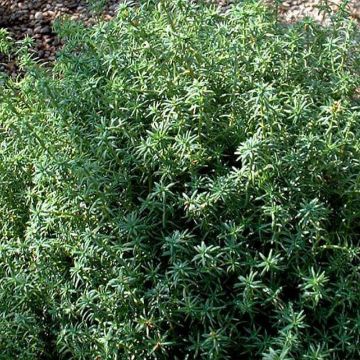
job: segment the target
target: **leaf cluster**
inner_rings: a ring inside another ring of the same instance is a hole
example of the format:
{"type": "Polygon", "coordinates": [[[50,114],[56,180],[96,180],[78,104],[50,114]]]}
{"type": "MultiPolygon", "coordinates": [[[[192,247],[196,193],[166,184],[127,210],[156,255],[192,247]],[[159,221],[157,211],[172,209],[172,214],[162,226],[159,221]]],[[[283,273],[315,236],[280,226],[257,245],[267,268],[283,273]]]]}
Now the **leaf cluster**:
{"type": "Polygon", "coordinates": [[[289,26],[280,24],[274,14],[256,1],[245,1],[224,13],[212,6],[180,0],[160,1],[132,8],[123,5],[115,19],[88,29],[75,22],[57,23],[57,31],[66,42],[52,71],[40,67],[23,51],[19,51],[26,76],[16,80],[7,78],[0,88],[0,359],[41,359],[354,359],[359,357],[360,314],[359,309],[360,162],[360,103],[354,94],[360,85],[357,27],[348,20],[337,18],[328,29],[308,20],[289,26]]]}

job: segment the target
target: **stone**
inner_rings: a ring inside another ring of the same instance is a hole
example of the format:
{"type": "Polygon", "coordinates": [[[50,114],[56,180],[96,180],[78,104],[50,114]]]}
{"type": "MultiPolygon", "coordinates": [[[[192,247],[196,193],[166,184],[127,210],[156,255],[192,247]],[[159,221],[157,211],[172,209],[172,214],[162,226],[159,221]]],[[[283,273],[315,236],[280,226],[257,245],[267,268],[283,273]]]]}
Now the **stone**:
{"type": "Polygon", "coordinates": [[[43,34],[47,34],[51,33],[51,29],[50,26],[45,26],[41,28],[40,33],[43,34]]]}
{"type": "Polygon", "coordinates": [[[42,29],[42,27],[40,26],[38,26],[34,28],[34,33],[37,34],[41,33],[42,29]]]}
{"type": "Polygon", "coordinates": [[[42,17],[44,17],[42,12],[36,12],[34,16],[35,20],[40,21],[44,18],[42,17]]]}

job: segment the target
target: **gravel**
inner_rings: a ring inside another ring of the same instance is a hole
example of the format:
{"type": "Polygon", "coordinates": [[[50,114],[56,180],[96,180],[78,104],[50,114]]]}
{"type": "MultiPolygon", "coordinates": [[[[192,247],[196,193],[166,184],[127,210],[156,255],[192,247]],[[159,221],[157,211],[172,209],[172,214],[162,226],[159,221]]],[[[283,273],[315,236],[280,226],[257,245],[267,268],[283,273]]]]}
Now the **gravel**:
{"type": "MultiPolygon", "coordinates": [[[[26,36],[31,36],[35,42],[33,50],[40,62],[45,63],[52,61],[56,58],[56,52],[62,44],[60,40],[52,30],[52,25],[54,20],[59,17],[67,16],[75,20],[82,20],[85,24],[90,25],[95,22],[93,15],[88,8],[84,0],[24,0],[20,1],[8,0],[0,0],[0,27],[8,29],[12,37],[16,40],[22,39],[26,36]]],[[[103,14],[104,19],[110,19],[115,15],[117,7],[121,0],[107,0],[103,14]]],[[[16,62],[12,59],[6,59],[0,55],[0,60],[3,70],[12,73],[15,77],[17,72],[16,62]]]]}
{"type": "MultiPolygon", "coordinates": [[[[285,0],[282,4],[279,9],[281,15],[284,21],[291,23],[297,21],[306,17],[311,17],[319,22],[327,24],[328,19],[322,14],[324,13],[319,13],[319,6],[326,0],[285,0]]],[[[350,0],[346,9],[349,13],[351,17],[357,20],[360,20],[360,0],[350,0]]],[[[342,1],[343,0],[328,0],[327,2],[332,10],[337,10],[342,1]]],[[[274,4],[274,0],[264,0],[270,4],[274,4]]]]}
{"type": "MultiPolygon", "coordinates": [[[[81,21],[90,26],[96,21],[83,0],[23,0],[19,1],[9,0],[0,0],[0,26],[8,29],[15,40],[23,39],[26,35],[33,37],[35,44],[34,51],[40,62],[46,63],[53,61],[56,57],[56,52],[62,45],[61,41],[52,30],[52,24],[55,18],[64,16],[68,16],[72,19],[81,21]]],[[[318,6],[322,0],[285,0],[279,9],[279,11],[283,20],[290,23],[307,16],[312,17],[321,22],[327,22],[319,12],[318,6]]],[[[115,14],[119,3],[125,0],[105,0],[105,8],[102,15],[105,20],[111,19],[115,14]]],[[[360,0],[350,0],[348,8],[349,12],[353,18],[360,20],[360,0]]],[[[0,63],[3,63],[3,68],[15,76],[17,71],[16,63],[12,60],[2,58],[0,53],[0,63]]],[[[218,2],[221,7],[228,7],[234,0],[210,0],[218,2]]],[[[341,0],[328,0],[332,8],[336,9],[341,0]]],[[[273,6],[275,0],[263,0],[271,6],[273,6]]]]}

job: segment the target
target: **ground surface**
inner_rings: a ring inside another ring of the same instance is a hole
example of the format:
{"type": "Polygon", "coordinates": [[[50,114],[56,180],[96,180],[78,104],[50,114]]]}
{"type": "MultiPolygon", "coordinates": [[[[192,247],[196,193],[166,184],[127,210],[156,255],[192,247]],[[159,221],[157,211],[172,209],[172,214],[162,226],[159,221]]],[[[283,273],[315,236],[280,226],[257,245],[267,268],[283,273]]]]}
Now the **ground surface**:
{"type": "MultiPolygon", "coordinates": [[[[52,29],[52,24],[55,19],[62,16],[68,16],[73,19],[79,19],[90,25],[95,21],[88,8],[85,1],[81,0],[24,0],[20,1],[8,0],[0,0],[0,26],[8,29],[13,37],[17,40],[24,38],[27,35],[32,37],[35,41],[34,51],[39,59],[43,61],[54,61],[57,48],[62,44],[52,29]]],[[[120,0],[107,0],[105,9],[102,15],[105,19],[111,18],[115,13],[120,0]]],[[[11,71],[15,71],[14,63],[6,61],[6,68],[11,71]]]]}
{"type": "MultiPolygon", "coordinates": [[[[54,61],[57,49],[62,45],[60,41],[52,31],[52,24],[55,19],[62,16],[68,16],[74,19],[79,19],[90,25],[96,21],[88,9],[85,0],[0,0],[0,27],[6,27],[15,39],[20,39],[27,35],[31,36],[35,41],[35,46],[33,50],[41,61],[45,62],[54,61]]],[[[293,22],[306,16],[314,17],[317,21],[323,21],[323,17],[319,12],[318,6],[322,0],[285,0],[280,7],[279,11],[284,21],[293,22]]],[[[108,19],[115,15],[117,7],[121,0],[105,0],[106,6],[102,14],[103,18],[108,19]]],[[[360,0],[351,0],[347,8],[351,16],[360,20],[360,0]]],[[[7,72],[16,74],[16,65],[14,61],[0,57],[0,61],[7,72]]],[[[217,2],[222,6],[226,6],[234,0],[212,0],[217,2]]],[[[328,0],[328,3],[334,8],[342,1],[340,0],[328,0]]],[[[263,0],[270,4],[276,0],[263,0]]]]}
{"type": "MultiPolygon", "coordinates": [[[[281,13],[285,21],[292,22],[305,17],[309,16],[314,18],[319,21],[323,22],[323,15],[319,14],[319,7],[321,4],[322,0],[284,0],[280,8],[281,13]]],[[[360,0],[350,0],[346,8],[352,17],[360,20],[360,0]]],[[[328,4],[333,10],[337,9],[342,0],[328,0],[328,4]]],[[[272,2],[275,0],[267,0],[272,2]]]]}

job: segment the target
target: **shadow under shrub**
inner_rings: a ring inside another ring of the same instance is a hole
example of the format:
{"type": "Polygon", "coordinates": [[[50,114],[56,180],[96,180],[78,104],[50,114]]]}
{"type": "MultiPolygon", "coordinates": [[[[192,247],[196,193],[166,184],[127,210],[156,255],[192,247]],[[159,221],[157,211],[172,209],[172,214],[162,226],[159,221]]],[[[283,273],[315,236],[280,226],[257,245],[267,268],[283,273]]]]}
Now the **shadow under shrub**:
{"type": "Polygon", "coordinates": [[[354,359],[359,356],[359,336],[360,108],[354,93],[360,84],[356,26],[338,17],[330,28],[323,28],[309,20],[290,26],[280,25],[275,16],[256,2],[246,1],[223,14],[213,7],[190,4],[184,1],[162,1],[137,8],[122,7],[117,18],[89,29],[72,22],[56,25],[66,43],[51,73],[39,67],[20,49],[27,76],[17,80],[5,79],[1,89],[0,166],[0,239],[0,358],[42,359],[354,359]]]}

